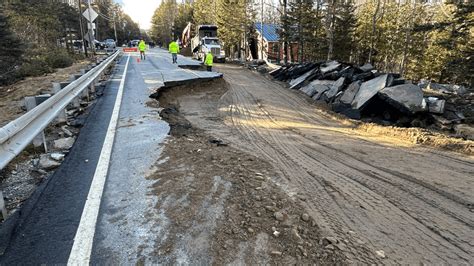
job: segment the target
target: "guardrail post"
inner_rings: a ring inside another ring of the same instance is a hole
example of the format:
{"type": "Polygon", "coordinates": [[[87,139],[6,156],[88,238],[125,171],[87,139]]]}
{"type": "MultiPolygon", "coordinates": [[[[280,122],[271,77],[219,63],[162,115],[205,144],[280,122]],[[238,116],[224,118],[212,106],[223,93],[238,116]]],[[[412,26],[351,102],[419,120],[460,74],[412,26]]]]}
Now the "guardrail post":
{"type": "MultiPolygon", "coordinates": [[[[66,108],[61,111],[56,119],[56,121],[59,123],[66,123],[67,121],[67,110],[66,108]]],[[[57,93],[63,88],[60,83],[56,83],[56,82],[52,84],[53,86],[52,90],[55,95],[57,93]]]]}
{"type": "MultiPolygon", "coordinates": [[[[79,97],[77,97],[73,99],[72,102],[73,107],[78,108],[80,107],[80,101],[79,97]]],[[[75,75],[71,75],[70,78],[70,82],[74,82],[72,81],[76,80],[76,76],[75,75]]]]}
{"type": "MultiPolygon", "coordinates": [[[[33,97],[25,97],[25,106],[28,112],[29,111],[31,110],[43,102],[51,96],[51,95],[46,94],[48,95],[41,95],[33,97]]],[[[43,144],[45,152],[49,152],[48,151],[45,134],[43,130],[41,133],[36,136],[33,140],[33,143],[34,147],[39,147],[43,144]]]]}
{"type": "MultiPolygon", "coordinates": [[[[88,89],[84,89],[86,90],[83,90],[82,94],[82,98],[87,98],[87,101],[91,101],[90,100],[89,90],[88,89]]],[[[86,70],[85,69],[81,69],[80,72],[81,76],[85,74],[86,74],[86,70]]]]}
{"type": "Polygon", "coordinates": [[[5,204],[5,203],[2,191],[0,191],[0,209],[2,216],[3,220],[6,220],[8,214],[7,211],[5,204]]]}

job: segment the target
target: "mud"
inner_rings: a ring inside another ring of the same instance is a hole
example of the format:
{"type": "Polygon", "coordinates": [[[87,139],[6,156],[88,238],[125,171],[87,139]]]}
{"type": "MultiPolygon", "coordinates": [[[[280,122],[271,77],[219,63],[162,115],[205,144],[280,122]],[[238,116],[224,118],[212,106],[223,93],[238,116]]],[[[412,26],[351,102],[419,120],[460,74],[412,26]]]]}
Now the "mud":
{"type": "MultiPolygon", "coordinates": [[[[307,216],[303,206],[308,197],[302,194],[290,197],[275,181],[280,174],[267,162],[247,152],[234,148],[233,144],[197,127],[181,113],[181,97],[208,92],[207,96],[216,100],[227,91],[227,84],[223,81],[215,81],[192,86],[179,87],[163,91],[158,99],[162,109],[161,116],[171,124],[170,136],[164,148],[162,158],[157,167],[157,171],[148,178],[155,180],[154,191],[160,200],[156,207],[163,215],[163,221],[171,225],[162,242],[156,244],[155,250],[156,256],[161,258],[161,263],[170,263],[211,264],[220,265],[228,263],[265,264],[293,264],[297,263],[342,264],[349,262],[340,252],[347,245],[342,238],[332,245],[324,240],[322,233],[315,220],[307,216]],[[283,219],[279,220],[274,217],[276,212],[282,213],[283,219]]],[[[219,117],[207,117],[212,121],[223,124],[219,117]]]]}
{"type": "Polygon", "coordinates": [[[436,148],[431,145],[418,144],[405,136],[371,129],[357,128],[351,121],[340,119],[311,103],[303,96],[257,74],[232,65],[221,65],[216,68],[223,73],[228,88],[193,88],[175,96],[174,104],[179,107],[179,111],[194,127],[229,144],[229,146],[266,162],[273,168],[276,174],[271,176],[271,181],[284,191],[291,200],[303,195],[307,201],[300,202],[306,212],[316,223],[322,235],[340,239],[346,244],[341,252],[350,261],[361,263],[372,263],[377,261],[388,264],[416,264],[420,263],[441,264],[470,264],[474,261],[471,250],[473,249],[474,163],[473,157],[436,148]]]}

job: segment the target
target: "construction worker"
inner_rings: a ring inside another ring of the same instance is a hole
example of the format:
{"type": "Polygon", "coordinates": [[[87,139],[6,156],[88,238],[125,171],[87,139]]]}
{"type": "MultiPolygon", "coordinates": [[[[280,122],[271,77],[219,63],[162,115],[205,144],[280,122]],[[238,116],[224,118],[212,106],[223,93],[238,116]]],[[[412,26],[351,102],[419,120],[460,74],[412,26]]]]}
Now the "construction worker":
{"type": "Polygon", "coordinates": [[[146,48],[146,45],[143,39],[142,38],[138,45],[139,50],[140,52],[140,56],[141,60],[146,60],[145,52],[146,48]]]}
{"type": "Polygon", "coordinates": [[[206,55],[204,63],[206,65],[207,69],[207,71],[211,72],[212,70],[213,60],[213,56],[211,52],[209,50],[208,53],[206,55]]]}
{"type": "Polygon", "coordinates": [[[177,55],[179,52],[179,46],[177,42],[176,41],[172,41],[169,45],[169,52],[171,53],[172,57],[173,64],[176,63],[177,63],[177,55]]]}

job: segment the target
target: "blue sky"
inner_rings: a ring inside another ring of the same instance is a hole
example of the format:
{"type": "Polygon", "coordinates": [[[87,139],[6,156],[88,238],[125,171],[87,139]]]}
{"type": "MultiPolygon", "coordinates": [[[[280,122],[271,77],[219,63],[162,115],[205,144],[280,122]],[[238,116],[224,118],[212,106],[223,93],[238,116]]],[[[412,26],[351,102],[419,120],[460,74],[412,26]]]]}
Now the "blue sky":
{"type": "Polygon", "coordinates": [[[115,0],[115,2],[121,4],[124,10],[135,22],[139,23],[141,29],[150,29],[151,25],[151,19],[155,10],[159,5],[161,1],[159,0],[115,0]]]}

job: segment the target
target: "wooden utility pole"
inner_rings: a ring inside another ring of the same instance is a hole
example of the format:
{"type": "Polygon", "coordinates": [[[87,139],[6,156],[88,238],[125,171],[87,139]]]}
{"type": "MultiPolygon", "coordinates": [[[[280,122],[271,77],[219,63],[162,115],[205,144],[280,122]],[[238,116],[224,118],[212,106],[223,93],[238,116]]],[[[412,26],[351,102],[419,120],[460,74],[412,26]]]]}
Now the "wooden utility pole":
{"type": "Polygon", "coordinates": [[[116,25],[116,11],[117,6],[114,5],[114,11],[113,9],[114,14],[113,21],[114,27],[115,43],[117,47],[118,44],[117,34],[116,25]]]}

